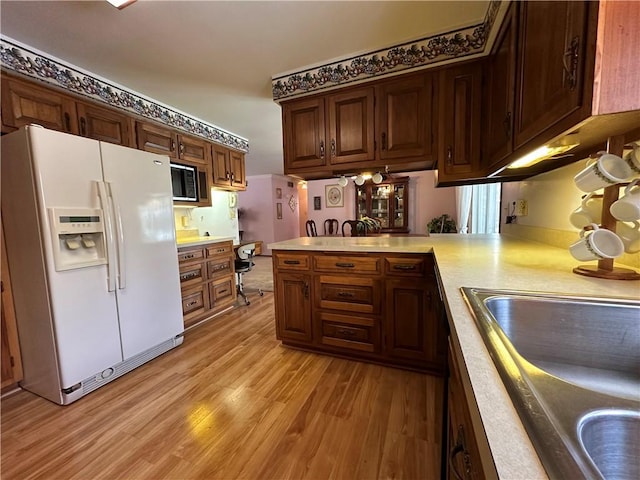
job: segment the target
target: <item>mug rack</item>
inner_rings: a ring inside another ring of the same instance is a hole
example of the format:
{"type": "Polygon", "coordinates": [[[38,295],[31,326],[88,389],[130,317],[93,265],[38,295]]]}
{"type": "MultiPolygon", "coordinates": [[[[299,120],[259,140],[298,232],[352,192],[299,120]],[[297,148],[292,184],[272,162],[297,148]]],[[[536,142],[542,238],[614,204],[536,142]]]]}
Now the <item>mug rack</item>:
{"type": "MultiPolygon", "coordinates": [[[[614,259],[599,259],[597,265],[581,265],[573,269],[574,273],[585,276],[616,280],[640,280],[640,274],[634,270],[626,268],[618,267],[614,266],[614,259]]],[[[610,206],[619,198],[619,188],[627,184],[617,184],[605,188],[602,196],[603,200],[602,205],[602,215],[600,228],[605,228],[615,233],[617,220],[610,212],[610,206]]],[[[608,138],[607,152],[622,157],[625,141],[624,135],[618,135],[608,138]]]]}

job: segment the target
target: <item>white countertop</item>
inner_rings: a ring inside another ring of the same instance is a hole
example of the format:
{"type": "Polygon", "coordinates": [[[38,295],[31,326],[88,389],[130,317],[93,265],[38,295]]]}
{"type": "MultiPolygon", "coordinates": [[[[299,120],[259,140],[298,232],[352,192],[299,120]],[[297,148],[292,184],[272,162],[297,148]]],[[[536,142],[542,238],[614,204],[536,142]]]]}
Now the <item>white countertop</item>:
{"type": "Polygon", "coordinates": [[[212,236],[195,236],[193,237],[178,238],[176,242],[178,248],[202,245],[212,243],[224,242],[229,241],[234,241],[234,237],[212,236]]]}
{"type": "MultiPolygon", "coordinates": [[[[640,281],[605,280],[572,274],[572,269],[581,263],[573,259],[567,250],[499,235],[471,235],[441,234],[428,237],[306,237],[267,245],[272,250],[348,251],[408,253],[434,252],[441,279],[450,320],[452,340],[457,351],[461,352],[464,362],[460,365],[467,396],[475,399],[481,420],[472,412],[476,433],[484,430],[499,479],[512,480],[548,478],[543,468],[496,369],[461,293],[461,286],[616,297],[640,298],[640,281]]],[[[483,455],[483,462],[488,460],[487,455],[483,455]]]]}

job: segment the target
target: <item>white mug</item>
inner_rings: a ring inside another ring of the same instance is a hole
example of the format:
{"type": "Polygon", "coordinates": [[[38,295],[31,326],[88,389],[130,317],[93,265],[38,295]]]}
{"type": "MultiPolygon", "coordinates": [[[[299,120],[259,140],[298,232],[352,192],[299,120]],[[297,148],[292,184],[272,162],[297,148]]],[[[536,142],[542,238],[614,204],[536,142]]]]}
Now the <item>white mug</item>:
{"type": "Polygon", "coordinates": [[[580,261],[598,260],[612,258],[616,258],[623,254],[624,250],[624,245],[621,239],[613,232],[604,228],[600,228],[595,224],[591,224],[592,231],[588,231],[584,229],[580,232],[580,239],[569,247],[570,252],[573,257],[580,261]]]}
{"type": "Polygon", "coordinates": [[[624,245],[624,251],[627,253],[635,253],[640,251],[640,222],[635,221],[632,226],[626,223],[618,222],[616,226],[616,233],[622,241],[624,245]]]}
{"type": "Polygon", "coordinates": [[[632,170],[634,171],[634,174],[640,174],[640,145],[634,143],[632,151],[625,155],[624,159],[632,170]]]}
{"type": "Polygon", "coordinates": [[[634,221],[640,219],[640,178],[630,183],[624,190],[624,195],[610,206],[610,212],[615,218],[621,221],[634,221]]]}
{"type": "Polygon", "coordinates": [[[574,182],[579,189],[585,192],[592,192],[599,189],[625,182],[633,175],[633,171],[629,165],[619,156],[603,152],[598,152],[599,157],[597,160],[589,159],[587,163],[587,167],[577,174],[574,178],[574,182]]]}
{"type": "Polygon", "coordinates": [[[602,197],[593,198],[593,193],[590,193],[582,199],[581,205],[570,214],[570,221],[573,226],[578,229],[582,229],[583,227],[592,223],[601,224],[602,204],[602,197]]]}

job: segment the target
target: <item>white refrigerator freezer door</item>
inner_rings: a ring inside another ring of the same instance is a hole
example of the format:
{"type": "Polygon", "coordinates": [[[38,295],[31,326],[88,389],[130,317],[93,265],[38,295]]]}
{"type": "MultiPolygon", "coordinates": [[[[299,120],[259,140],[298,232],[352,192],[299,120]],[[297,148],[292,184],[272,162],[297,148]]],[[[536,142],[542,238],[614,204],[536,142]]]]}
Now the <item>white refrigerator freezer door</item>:
{"type": "Polygon", "coordinates": [[[123,230],[116,235],[123,237],[119,251],[120,276],[117,290],[117,298],[123,354],[126,359],[181,333],[183,329],[182,307],[178,268],[169,162],[168,157],[101,142],[104,178],[111,189],[117,225],[121,225],[123,230]]]}
{"type": "Polygon", "coordinates": [[[56,272],[55,269],[47,208],[52,207],[83,208],[100,208],[96,185],[102,178],[99,143],[93,140],[39,128],[29,128],[32,159],[35,168],[40,210],[39,214],[43,235],[50,301],[53,313],[52,323],[56,345],[62,388],[71,386],[123,360],[121,349],[115,294],[107,292],[107,266],[103,265],[56,272]]]}

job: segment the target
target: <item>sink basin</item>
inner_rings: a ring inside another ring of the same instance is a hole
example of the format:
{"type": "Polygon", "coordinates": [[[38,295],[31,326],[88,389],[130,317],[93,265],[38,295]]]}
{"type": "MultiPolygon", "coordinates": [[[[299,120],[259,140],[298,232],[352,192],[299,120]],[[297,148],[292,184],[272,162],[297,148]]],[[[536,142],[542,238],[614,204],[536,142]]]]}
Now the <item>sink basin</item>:
{"type": "Polygon", "coordinates": [[[547,472],[551,478],[593,478],[608,479],[639,478],[637,454],[640,449],[640,301],[625,299],[609,299],[462,287],[463,293],[494,362],[547,472]]]}
{"type": "Polygon", "coordinates": [[[637,480],[640,476],[640,459],[638,455],[640,443],[640,413],[631,411],[604,410],[590,413],[583,418],[578,427],[582,447],[605,478],[637,480]]]}

